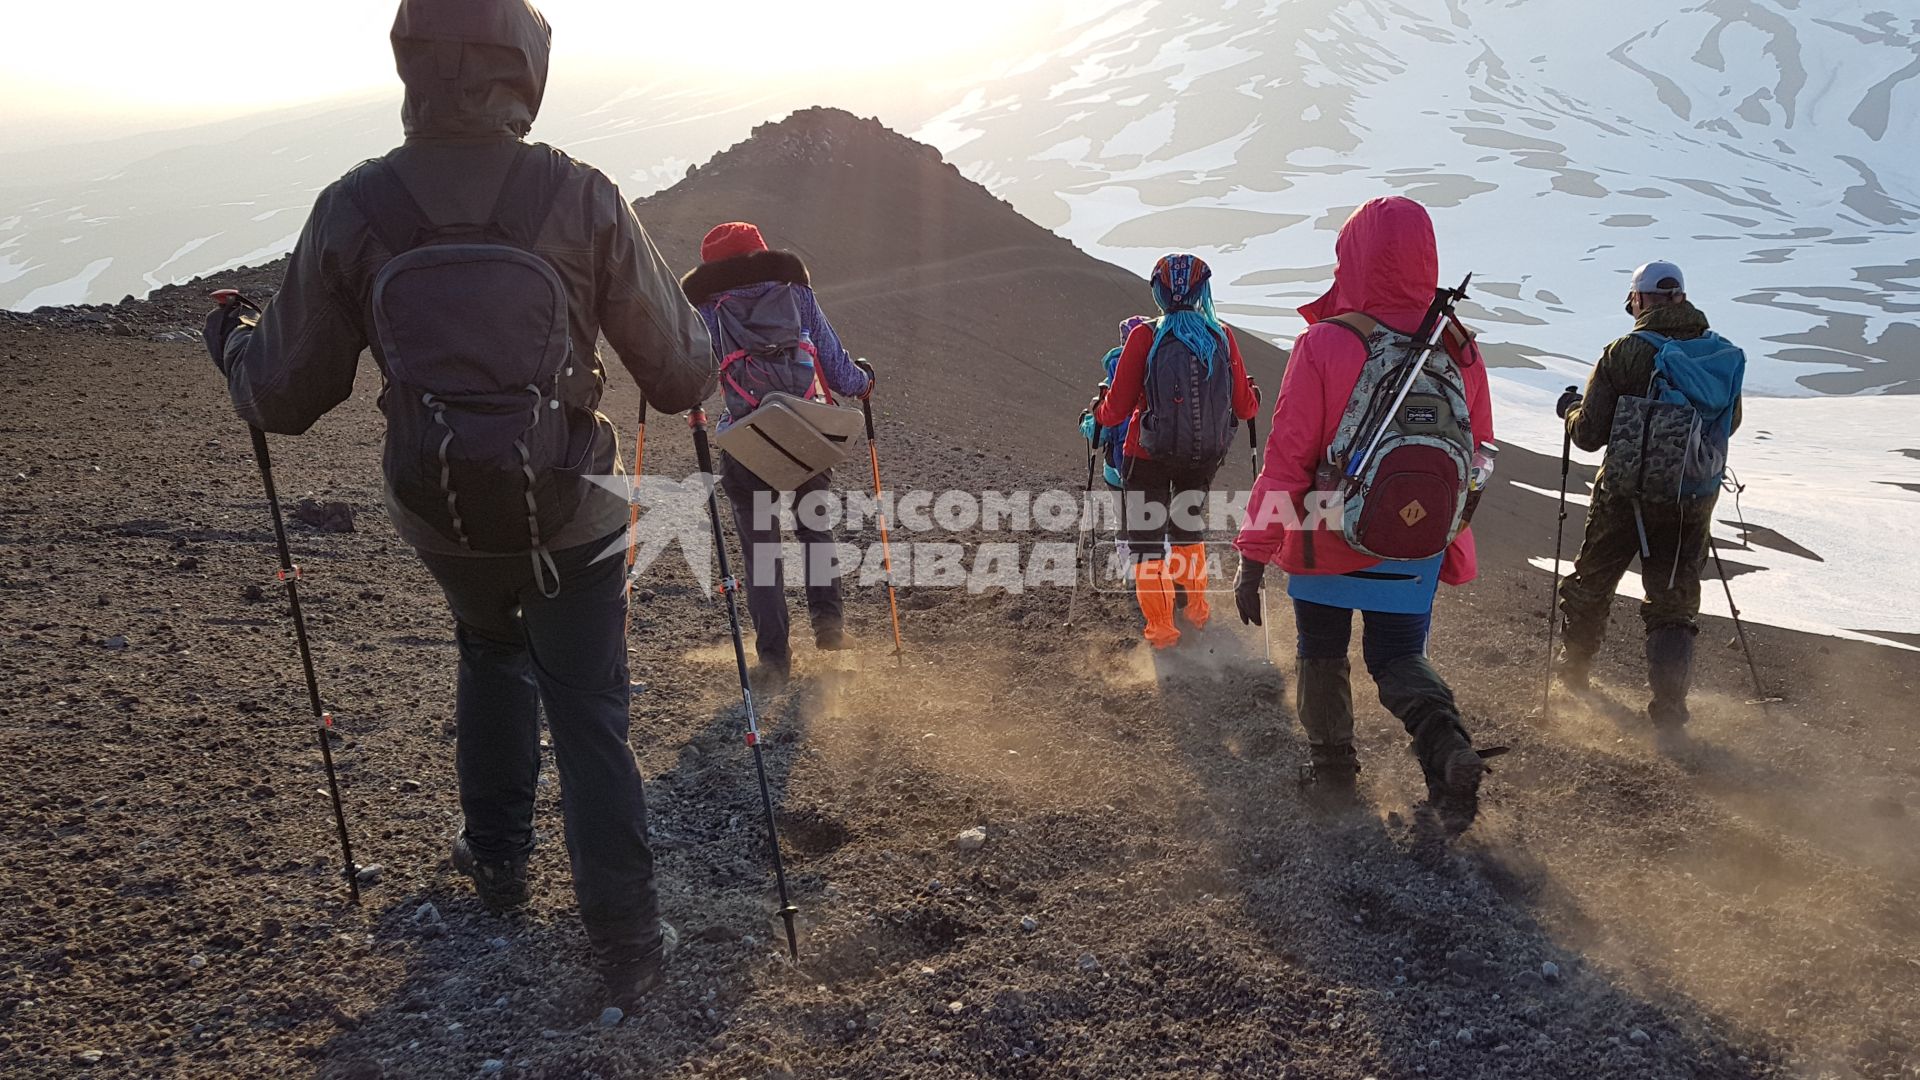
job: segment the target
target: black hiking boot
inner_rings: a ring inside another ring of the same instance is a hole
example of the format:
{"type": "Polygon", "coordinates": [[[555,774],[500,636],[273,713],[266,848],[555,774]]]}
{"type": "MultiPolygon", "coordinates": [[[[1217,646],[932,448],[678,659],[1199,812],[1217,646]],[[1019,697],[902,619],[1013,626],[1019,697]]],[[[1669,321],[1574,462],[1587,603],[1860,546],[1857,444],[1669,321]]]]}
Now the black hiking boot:
{"type": "Polygon", "coordinates": [[[1449,830],[1457,833],[1469,827],[1477,817],[1479,788],[1488,769],[1486,757],[1505,752],[1503,748],[1491,749],[1485,756],[1474,748],[1457,715],[1442,713],[1429,718],[1415,734],[1415,749],[1426,783],[1429,803],[1449,830]]]}
{"type": "Polygon", "coordinates": [[[450,858],[453,869],[472,880],[477,896],[489,912],[495,915],[506,915],[525,907],[530,899],[526,856],[497,860],[482,860],[472,851],[463,832],[454,841],[450,858]]]}
{"type": "Polygon", "coordinates": [[[1677,732],[1691,720],[1687,700],[1690,685],[1696,627],[1682,624],[1657,627],[1648,632],[1645,644],[1651,699],[1646,712],[1657,730],[1677,732]]]}
{"type": "Polygon", "coordinates": [[[1300,769],[1300,782],[1310,802],[1330,809],[1354,805],[1358,800],[1356,784],[1359,768],[1353,745],[1353,717],[1349,661],[1345,656],[1336,658],[1298,658],[1297,667],[1295,710],[1309,741],[1310,761],[1300,769]]]}
{"type": "Polygon", "coordinates": [[[840,651],[854,649],[858,641],[840,626],[828,626],[815,631],[815,643],[817,648],[823,651],[840,651]]]}
{"type": "Polygon", "coordinates": [[[1299,780],[1309,802],[1323,809],[1345,809],[1359,804],[1357,777],[1360,769],[1354,747],[1349,744],[1310,745],[1310,759],[1300,769],[1299,780]]]}
{"type": "Polygon", "coordinates": [[[784,691],[791,680],[791,658],[785,655],[773,656],[761,654],[751,673],[751,680],[755,691],[761,694],[772,694],[784,691]]]}
{"type": "Polygon", "coordinates": [[[644,998],[663,981],[665,972],[680,944],[679,932],[663,920],[655,920],[654,929],[645,936],[588,928],[588,937],[593,949],[595,966],[607,990],[612,1005],[632,1014],[644,998]]]}
{"type": "Polygon", "coordinates": [[[1555,665],[1555,673],[1561,683],[1570,691],[1577,694],[1587,692],[1590,688],[1590,673],[1593,660],[1593,653],[1563,646],[1555,665]]]}

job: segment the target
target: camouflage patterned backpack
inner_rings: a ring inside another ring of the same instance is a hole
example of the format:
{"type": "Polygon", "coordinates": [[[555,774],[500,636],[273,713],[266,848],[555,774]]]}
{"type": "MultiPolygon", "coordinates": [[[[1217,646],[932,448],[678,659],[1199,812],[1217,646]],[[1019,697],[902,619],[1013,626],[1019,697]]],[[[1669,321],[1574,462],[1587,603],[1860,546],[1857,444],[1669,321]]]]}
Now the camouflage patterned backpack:
{"type": "Polygon", "coordinates": [[[1734,372],[1732,384],[1736,397],[1745,354],[1726,339],[1709,332],[1696,339],[1675,340],[1644,330],[1635,334],[1657,350],[1646,396],[1624,395],[1618,398],[1604,462],[1604,484],[1610,493],[1639,502],[1670,505],[1710,495],[1719,488],[1726,467],[1732,408],[1730,403],[1704,402],[1687,392],[1688,372],[1719,368],[1734,372]]]}

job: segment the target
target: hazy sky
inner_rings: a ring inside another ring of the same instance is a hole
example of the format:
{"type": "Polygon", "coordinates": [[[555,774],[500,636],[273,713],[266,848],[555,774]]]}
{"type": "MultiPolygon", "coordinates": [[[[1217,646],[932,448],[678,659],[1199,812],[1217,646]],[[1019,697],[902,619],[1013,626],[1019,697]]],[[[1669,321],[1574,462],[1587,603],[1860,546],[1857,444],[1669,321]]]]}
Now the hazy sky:
{"type": "MultiPolygon", "coordinates": [[[[0,142],[15,147],[74,140],[232,115],[396,85],[387,37],[397,0],[262,0],[240,5],[199,0],[35,0],[8,4],[0,19],[9,43],[0,66],[0,99],[8,102],[9,130],[0,142]]],[[[1056,19],[1062,4],[1053,0],[966,0],[962,3],[922,4],[907,0],[731,0],[723,5],[676,0],[545,0],[538,4],[554,27],[556,68],[609,65],[723,80],[730,68],[790,69],[798,79],[820,69],[896,70],[911,79],[968,61],[1017,54],[1040,27],[1056,19]]]]}

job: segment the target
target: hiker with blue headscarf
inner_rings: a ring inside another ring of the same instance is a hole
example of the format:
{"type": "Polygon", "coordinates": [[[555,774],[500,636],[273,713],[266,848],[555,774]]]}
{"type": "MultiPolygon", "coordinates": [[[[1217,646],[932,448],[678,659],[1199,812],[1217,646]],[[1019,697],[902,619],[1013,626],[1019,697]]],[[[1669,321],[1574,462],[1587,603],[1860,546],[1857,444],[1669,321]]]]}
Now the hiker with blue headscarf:
{"type": "Polygon", "coordinates": [[[1133,562],[1132,574],[1149,644],[1160,650],[1176,645],[1182,636],[1174,621],[1176,588],[1185,591],[1185,617],[1196,631],[1209,623],[1205,537],[1207,492],[1231,446],[1239,423],[1254,417],[1259,395],[1249,379],[1233,331],[1220,322],[1213,306],[1208,264],[1192,254],[1170,254],[1157,261],[1149,280],[1161,317],[1131,330],[1113,369],[1109,390],[1093,409],[1095,423],[1104,428],[1128,427],[1121,448],[1124,540],[1133,562]]]}

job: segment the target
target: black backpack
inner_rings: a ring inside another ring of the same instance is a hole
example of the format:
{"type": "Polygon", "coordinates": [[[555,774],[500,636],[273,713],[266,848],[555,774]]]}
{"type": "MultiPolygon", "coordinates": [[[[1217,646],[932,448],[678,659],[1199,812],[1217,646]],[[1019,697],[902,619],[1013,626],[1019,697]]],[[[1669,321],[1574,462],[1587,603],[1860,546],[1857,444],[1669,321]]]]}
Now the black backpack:
{"type": "Polygon", "coordinates": [[[1178,468],[1204,468],[1217,465],[1230,450],[1237,421],[1232,410],[1233,384],[1228,343],[1221,333],[1211,364],[1197,356],[1181,339],[1167,331],[1164,318],[1157,327],[1145,378],[1145,406],[1141,409],[1139,447],[1150,460],[1178,468]]]}
{"type": "Polygon", "coordinates": [[[528,145],[514,157],[493,210],[484,222],[437,225],[430,221],[389,165],[377,159],[354,171],[347,193],[394,256],[373,279],[370,302],[387,379],[379,401],[388,422],[383,461],[387,482],[401,505],[462,547],[477,553],[532,553],[537,582],[548,595],[557,595],[559,581],[546,545],[574,515],[584,495],[597,428],[592,409],[563,398],[563,383],[573,374],[568,291],[554,267],[534,250],[535,240],[571,167],[566,157],[544,146],[528,145]]]}

